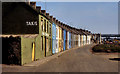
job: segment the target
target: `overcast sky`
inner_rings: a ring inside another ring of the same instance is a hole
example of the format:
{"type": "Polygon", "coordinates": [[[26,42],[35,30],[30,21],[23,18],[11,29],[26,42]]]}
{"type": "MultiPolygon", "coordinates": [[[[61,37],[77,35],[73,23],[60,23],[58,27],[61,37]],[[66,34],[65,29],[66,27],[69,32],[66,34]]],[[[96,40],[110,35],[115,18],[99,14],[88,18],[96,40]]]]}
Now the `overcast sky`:
{"type": "Polygon", "coordinates": [[[118,32],[118,3],[116,2],[45,2],[47,3],[43,2],[37,2],[37,6],[41,6],[43,8],[41,9],[46,9],[47,11],[48,12],[55,17],[62,22],[63,22],[71,26],[78,28],[87,29],[93,32],[94,33],[111,34],[117,34],[118,32]]]}

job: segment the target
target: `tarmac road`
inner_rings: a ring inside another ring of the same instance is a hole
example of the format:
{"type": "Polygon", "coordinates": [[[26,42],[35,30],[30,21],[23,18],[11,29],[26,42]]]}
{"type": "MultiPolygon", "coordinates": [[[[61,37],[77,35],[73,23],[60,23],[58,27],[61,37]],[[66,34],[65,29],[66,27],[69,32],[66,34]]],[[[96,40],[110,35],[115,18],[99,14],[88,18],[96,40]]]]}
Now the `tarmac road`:
{"type": "Polygon", "coordinates": [[[75,49],[70,50],[62,54],[58,57],[46,62],[47,63],[44,63],[36,67],[37,66],[26,66],[28,67],[24,66],[3,66],[3,72],[118,72],[118,61],[109,60],[109,58],[114,58],[119,56],[116,54],[111,54],[107,55],[105,54],[99,55],[101,54],[97,55],[99,54],[93,54],[90,52],[90,48],[94,45],[93,44],[91,45],[86,45],[86,46],[75,49]]]}

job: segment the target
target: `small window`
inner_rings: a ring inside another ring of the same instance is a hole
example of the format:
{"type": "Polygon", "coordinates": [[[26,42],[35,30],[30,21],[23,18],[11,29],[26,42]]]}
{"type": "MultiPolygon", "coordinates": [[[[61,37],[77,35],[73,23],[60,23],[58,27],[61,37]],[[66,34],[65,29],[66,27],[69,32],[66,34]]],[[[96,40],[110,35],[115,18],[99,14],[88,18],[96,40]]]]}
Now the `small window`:
{"type": "Polygon", "coordinates": [[[49,29],[50,33],[50,37],[51,35],[51,23],[49,27],[50,31],[49,29]]]}
{"type": "Polygon", "coordinates": [[[48,32],[49,28],[48,30],[49,26],[48,24],[49,24],[47,20],[47,34],[49,31],[48,32]]]}
{"type": "Polygon", "coordinates": [[[46,20],[44,20],[44,30],[46,33],[46,20]]]}
{"type": "Polygon", "coordinates": [[[41,28],[43,32],[43,17],[41,17],[41,28]]]}

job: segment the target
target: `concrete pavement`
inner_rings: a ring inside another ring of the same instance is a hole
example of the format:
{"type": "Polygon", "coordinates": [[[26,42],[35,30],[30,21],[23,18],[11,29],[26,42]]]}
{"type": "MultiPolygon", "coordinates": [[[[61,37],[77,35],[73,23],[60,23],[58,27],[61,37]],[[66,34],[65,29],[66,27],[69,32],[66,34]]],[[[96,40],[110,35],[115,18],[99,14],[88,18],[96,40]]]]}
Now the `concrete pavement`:
{"type": "MultiPolygon", "coordinates": [[[[34,65],[30,66],[29,65],[27,66],[9,66],[3,65],[3,69],[2,67],[3,72],[118,72],[118,61],[109,60],[109,58],[114,58],[119,56],[116,54],[99,55],[93,54],[90,52],[90,48],[94,45],[88,45],[86,46],[75,49],[70,50],[65,52],[66,53],[63,53],[56,57],[51,59],[52,60],[48,60],[48,61],[38,65],[38,66],[32,66],[34,65]]],[[[39,63],[42,63],[38,61],[36,65],[39,63]]]]}

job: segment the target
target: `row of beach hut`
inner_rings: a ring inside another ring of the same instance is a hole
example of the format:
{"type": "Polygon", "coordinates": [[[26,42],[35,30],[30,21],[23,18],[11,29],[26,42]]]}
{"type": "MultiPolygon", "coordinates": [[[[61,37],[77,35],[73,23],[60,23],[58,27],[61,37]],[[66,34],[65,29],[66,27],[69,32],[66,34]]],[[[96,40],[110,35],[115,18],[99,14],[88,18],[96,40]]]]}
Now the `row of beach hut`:
{"type": "Polygon", "coordinates": [[[79,47],[93,43],[91,41],[92,34],[90,31],[82,29],[78,29],[70,26],[61,22],[54,17],[49,15],[49,13],[46,13],[46,10],[41,10],[41,8],[40,6],[36,6],[36,2],[26,2],[28,3],[22,2],[3,2],[2,5],[2,14],[3,12],[2,19],[2,35],[0,36],[2,39],[2,60],[3,64],[16,64],[23,65],[29,63],[33,61],[39,60],[45,57],[50,56],[63,51],[68,50],[72,48],[79,47]]]}

